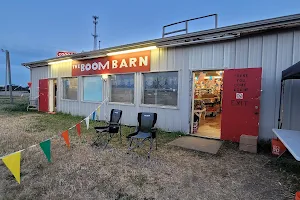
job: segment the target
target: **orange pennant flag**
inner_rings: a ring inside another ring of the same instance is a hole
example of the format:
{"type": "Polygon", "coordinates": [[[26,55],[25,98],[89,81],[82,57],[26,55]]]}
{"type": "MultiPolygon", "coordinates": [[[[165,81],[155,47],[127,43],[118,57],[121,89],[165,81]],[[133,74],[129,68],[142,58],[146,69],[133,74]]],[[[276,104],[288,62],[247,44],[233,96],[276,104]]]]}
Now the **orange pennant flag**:
{"type": "Polygon", "coordinates": [[[61,134],[64,139],[66,143],[67,147],[70,147],[70,142],[69,137],[68,130],[65,131],[61,134]]]}
{"type": "Polygon", "coordinates": [[[75,125],[77,126],[76,127],[78,135],[79,137],[81,134],[81,124],[79,123],[75,125]]]}

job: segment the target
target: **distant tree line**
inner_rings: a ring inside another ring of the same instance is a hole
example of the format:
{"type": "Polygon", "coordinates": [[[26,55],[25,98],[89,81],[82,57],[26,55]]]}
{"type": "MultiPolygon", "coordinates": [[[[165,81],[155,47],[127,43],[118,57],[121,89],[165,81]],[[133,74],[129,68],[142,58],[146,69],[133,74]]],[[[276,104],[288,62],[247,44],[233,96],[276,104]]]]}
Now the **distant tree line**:
{"type": "MultiPolygon", "coordinates": [[[[21,86],[17,85],[12,84],[14,85],[12,85],[12,90],[15,91],[26,91],[30,92],[30,90],[28,86],[26,87],[21,86]]],[[[0,91],[5,91],[5,86],[0,86],[0,91]]],[[[7,84],[6,88],[7,86],[7,91],[9,91],[9,87],[7,84]]]]}

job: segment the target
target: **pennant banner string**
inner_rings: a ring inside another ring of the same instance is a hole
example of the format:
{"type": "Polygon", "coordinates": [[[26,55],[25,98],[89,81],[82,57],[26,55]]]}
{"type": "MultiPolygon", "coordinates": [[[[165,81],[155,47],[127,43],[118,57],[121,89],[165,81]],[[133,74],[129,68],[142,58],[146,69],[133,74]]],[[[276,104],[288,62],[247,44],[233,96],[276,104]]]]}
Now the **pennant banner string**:
{"type": "MultiPolygon", "coordinates": [[[[26,148],[16,151],[12,153],[8,154],[5,155],[0,157],[0,159],[2,159],[8,156],[17,152],[21,152],[27,150],[25,149],[29,149],[37,146],[41,143],[37,143],[37,144],[32,145],[26,148]]],[[[108,101],[108,98],[105,99],[105,100],[101,102],[99,106],[92,112],[87,116],[89,117],[99,108],[107,101],[108,101]]],[[[54,136],[43,141],[44,143],[44,141],[54,139],[54,138],[59,136],[64,132],[60,132],[58,135],[54,135],[54,136]]],[[[87,117],[85,118],[78,123],[82,123],[83,121],[87,121],[86,120],[87,117]]],[[[76,124],[73,126],[66,130],[69,130],[77,126],[76,125],[76,124]]]]}

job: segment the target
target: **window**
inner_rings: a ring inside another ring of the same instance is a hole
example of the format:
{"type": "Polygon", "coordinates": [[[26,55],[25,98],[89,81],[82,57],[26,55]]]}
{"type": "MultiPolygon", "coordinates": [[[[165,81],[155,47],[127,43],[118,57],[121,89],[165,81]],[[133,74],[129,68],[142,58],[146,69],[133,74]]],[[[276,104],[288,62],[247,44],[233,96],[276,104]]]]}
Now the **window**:
{"type": "Polygon", "coordinates": [[[134,102],[134,74],[121,74],[117,75],[111,75],[110,77],[111,93],[110,97],[111,97],[110,101],[112,102],[131,103],[133,104],[134,102]]]}
{"type": "Polygon", "coordinates": [[[144,87],[143,100],[142,100],[144,104],[164,105],[171,106],[177,106],[178,92],[178,72],[159,72],[155,73],[146,73],[143,75],[144,77],[143,83],[144,87]]]}
{"type": "Polygon", "coordinates": [[[78,81],[78,78],[64,78],[62,79],[63,83],[63,99],[77,100],[78,81]]]}
{"type": "Polygon", "coordinates": [[[99,76],[95,76],[91,77],[83,77],[83,100],[86,101],[101,102],[102,100],[102,94],[103,82],[101,77],[99,76]]]}

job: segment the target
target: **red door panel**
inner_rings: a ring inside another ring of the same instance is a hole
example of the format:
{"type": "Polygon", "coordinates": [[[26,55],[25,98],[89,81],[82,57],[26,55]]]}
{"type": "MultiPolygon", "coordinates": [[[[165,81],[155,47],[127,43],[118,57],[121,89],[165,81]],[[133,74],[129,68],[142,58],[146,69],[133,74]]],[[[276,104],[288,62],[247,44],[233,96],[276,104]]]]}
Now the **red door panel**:
{"type": "Polygon", "coordinates": [[[245,69],[230,69],[224,71],[223,86],[222,114],[221,129],[221,140],[229,140],[235,142],[239,142],[240,136],[243,134],[249,135],[258,136],[259,126],[260,97],[261,93],[261,78],[262,68],[249,68],[245,69]]]}
{"type": "Polygon", "coordinates": [[[46,112],[48,112],[49,108],[48,109],[49,104],[48,101],[48,79],[40,79],[39,82],[39,111],[46,112]]]}

